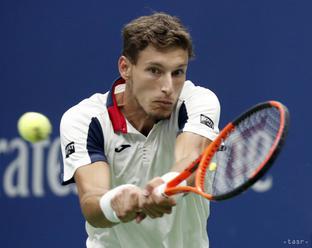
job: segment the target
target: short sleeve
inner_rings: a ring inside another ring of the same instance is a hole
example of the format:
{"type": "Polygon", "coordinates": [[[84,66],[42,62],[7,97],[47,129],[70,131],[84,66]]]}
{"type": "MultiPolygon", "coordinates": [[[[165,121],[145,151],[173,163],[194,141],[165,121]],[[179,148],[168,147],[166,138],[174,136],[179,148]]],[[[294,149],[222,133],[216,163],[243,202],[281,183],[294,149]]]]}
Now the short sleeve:
{"type": "Polygon", "coordinates": [[[97,161],[107,161],[104,151],[104,138],[102,128],[99,119],[95,116],[90,115],[90,113],[84,113],[79,107],[75,106],[64,114],[61,120],[60,127],[60,134],[63,163],[62,172],[62,184],[65,185],[74,182],[73,176],[77,168],[81,166],[96,162],[97,161]]]}
{"type": "Polygon", "coordinates": [[[179,110],[178,125],[180,132],[190,132],[198,134],[212,140],[216,138],[219,132],[219,127],[218,129],[220,114],[220,104],[218,99],[216,95],[210,90],[199,86],[195,86],[192,82],[186,81],[181,93],[180,98],[181,104],[179,110]]]}

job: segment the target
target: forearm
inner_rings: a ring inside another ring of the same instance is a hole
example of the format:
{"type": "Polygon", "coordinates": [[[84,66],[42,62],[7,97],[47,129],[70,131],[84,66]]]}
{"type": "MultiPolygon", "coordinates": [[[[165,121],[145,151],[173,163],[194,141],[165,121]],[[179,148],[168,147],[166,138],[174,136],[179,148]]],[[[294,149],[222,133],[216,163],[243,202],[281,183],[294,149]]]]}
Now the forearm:
{"type": "MultiPolygon", "coordinates": [[[[177,137],[175,151],[175,162],[171,169],[171,171],[177,172],[181,172],[182,171],[195,160],[198,158],[203,151],[211,142],[210,140],[202,136],[192,133],[186,132],[181,134],[177,137]]],[[[193,185],[194,183],[195,176],[194,174],[188,178],[187,181],[188,185],[193,185]]]]}
{"type": "Polygon", "coordinates": [[[97,228],[108,228],[113,226],[117,223],[113,223],[107,219],[106,218],[100,206],[100,200],[104,193],[106,193],[107,192],[102,192],[100,193],[90,193],[86,194],[81,198],[80,203],[83,215],[87,222],[93,226],[97,228]]]}
{"type": "MultiPolygon", "coordinates": [[[[196,156],[197,155],[189,155],[183,158],[179,158],[172,167],[171,170],[173,172],[181,172],[191,163],[200,155],[196,156]]],[[[190,186],[194,185],[195,177],[194,173],[193,175],[192,175],[185,181],[187,181],[187,185],[191,185],[190,186]]]]}
{"type": "Polygon", "coordinates": [[[74,177],[77,187],[80,203],[82,213],[88,223],[95,227],[112,227],[114,224],[106,218],[101,208],[100,204],[100,200],[104,194],[108,193],[110,186],[109,165],[103,161],[99,161],[92,164],[87,165],[79,167],[75,172],[74,177]]]}

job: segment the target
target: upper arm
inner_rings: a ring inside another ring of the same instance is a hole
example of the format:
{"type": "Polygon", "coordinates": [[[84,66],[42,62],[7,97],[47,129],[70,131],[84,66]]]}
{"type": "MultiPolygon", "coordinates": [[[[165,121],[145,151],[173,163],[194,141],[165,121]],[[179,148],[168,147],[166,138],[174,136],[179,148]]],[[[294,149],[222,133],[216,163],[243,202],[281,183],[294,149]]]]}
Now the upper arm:
{"type": "Polygon", "coordinates": [[[114,225],[106,219],[100,207],[99,203],[101,198],[110,188],[110,174],[109,165],[105,162],[99,161],[94,163],[87,165],[82,166],[77,169],[74,175],[75,182],[77,187],[80,204],[82,212],[86,220],[92,225],[96,227],[110,227],[114,225]]]}
{"type": "Polygon", "coordinates": [[[190,156],[192,160],[196,159],[203,151],[212,141],[209,139],[203,136],[194,133],[188,132],[183,132],[178,136],[176,140],[175,151],[175,158],[176,162],[177,162],[190,156]]]}
{"type": "Polygon", "coordinates": [[[218,127],[220,115],[220,104],[216,95],[211,91],[201,87],[195,86],[190,82],[185,82],[185,86],[181,93],[180,100],[183,101],[179,110],[178,122],[179,134],[176,139],[175,150],[175,164],[172,170],[179,171],[183,170],[186,166],[198,157],[203,151],[216,137],[219,131],[218,127]]]}

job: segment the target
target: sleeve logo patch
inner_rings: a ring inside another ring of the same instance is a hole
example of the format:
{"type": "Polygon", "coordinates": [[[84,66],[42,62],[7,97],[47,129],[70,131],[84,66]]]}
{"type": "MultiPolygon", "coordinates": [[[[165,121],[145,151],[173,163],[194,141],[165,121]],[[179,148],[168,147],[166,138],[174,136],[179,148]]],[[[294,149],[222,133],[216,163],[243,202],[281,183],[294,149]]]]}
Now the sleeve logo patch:
{"type": "Polygon", "coordinates": [[[203,114],[201,114],[200,117],[200,123],[201,123],[209,127],[210,128],[214,129],[214,122],[207,116],[203,114]]]}
{"type": "Polygon", "coordinates": [[[74,142],[70,142],[67,146],[66,144],[65,150],[66,158],[67,158],[76,151],[75,150],[74,142]]]}

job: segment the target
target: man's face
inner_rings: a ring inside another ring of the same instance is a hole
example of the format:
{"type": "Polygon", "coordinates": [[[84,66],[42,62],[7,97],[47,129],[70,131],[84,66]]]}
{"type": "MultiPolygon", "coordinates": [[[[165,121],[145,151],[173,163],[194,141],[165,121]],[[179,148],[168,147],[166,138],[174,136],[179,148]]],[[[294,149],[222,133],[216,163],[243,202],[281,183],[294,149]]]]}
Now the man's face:
{"type": "Polygon", "coordinates": [[[129,79],[127,84],[135,101],[136,106],[145,112],[147,115],[155,120],[159,120],[168,118],[172,112],[176,104],[186,78],[186,72],[188,61],[188,52],[180,48],[174,48],[162,51],[156,50],[153,46],[148,46],[147,48],[140,52],[136,64],[130,64],[129,79]]]}

